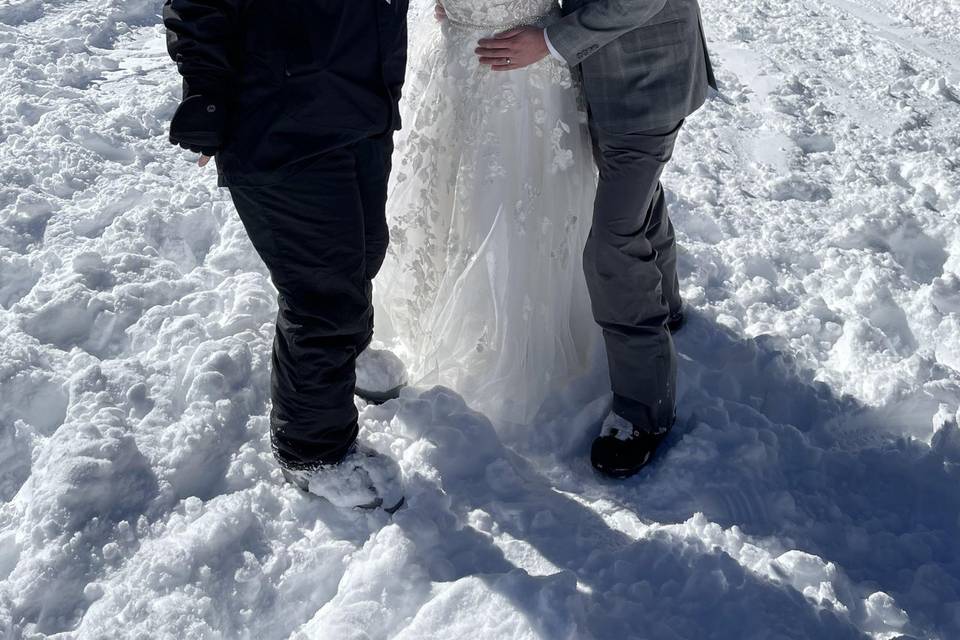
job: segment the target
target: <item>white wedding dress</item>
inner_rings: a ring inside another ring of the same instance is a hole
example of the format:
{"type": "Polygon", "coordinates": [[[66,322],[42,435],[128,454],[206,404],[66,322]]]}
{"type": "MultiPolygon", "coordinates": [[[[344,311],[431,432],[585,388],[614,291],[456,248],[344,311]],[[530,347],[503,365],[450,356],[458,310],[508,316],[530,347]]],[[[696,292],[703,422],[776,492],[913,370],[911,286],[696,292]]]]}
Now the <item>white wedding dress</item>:
{"type": "Polygon", "coordinates": [[[580,256],[590,225],[596,181],[586,120],[569,67],[549,57],[521,71],[495,72],[479,65],[475,50],[478,39],[520,24],[545,24],[559,15],[555,0],[445,0],[448,19],[440,26],[433,17],[434,0],[419,0],[412,9],[408,75],[402,105],[404,128],[397,136],[388,206],[391,247],[376,285],[377,338],[393,347],[407,362],[415,385],[445,384],[464,396],[468,403],[498,424],[525,425],[535,421],[547,398],[564,392],[597,361],[600,333],[591,316],[580,256]]]}

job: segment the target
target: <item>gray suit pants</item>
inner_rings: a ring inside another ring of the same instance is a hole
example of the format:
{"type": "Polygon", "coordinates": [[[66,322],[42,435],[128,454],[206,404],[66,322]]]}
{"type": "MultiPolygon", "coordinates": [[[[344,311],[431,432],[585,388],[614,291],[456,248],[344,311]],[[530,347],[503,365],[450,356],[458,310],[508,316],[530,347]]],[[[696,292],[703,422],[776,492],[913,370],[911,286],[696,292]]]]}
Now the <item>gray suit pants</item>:
{"type": "Polygon", "coordinates": [[[592,126],[595,156],[600,176],[592,226],[584,251],[584,268],[595,319],[603,330],[613,390],[613,410],[641,429],[657,431],[669,428],[674,420],[677,360],[672,338],[665,325],[669,315],[681,307],[676,265],[676,246],[673,226],[669,218],[660,177],[672,154],[677,135],[682,125],[682,121],[671,127],[627,134],[609,133],[592,126]]]}

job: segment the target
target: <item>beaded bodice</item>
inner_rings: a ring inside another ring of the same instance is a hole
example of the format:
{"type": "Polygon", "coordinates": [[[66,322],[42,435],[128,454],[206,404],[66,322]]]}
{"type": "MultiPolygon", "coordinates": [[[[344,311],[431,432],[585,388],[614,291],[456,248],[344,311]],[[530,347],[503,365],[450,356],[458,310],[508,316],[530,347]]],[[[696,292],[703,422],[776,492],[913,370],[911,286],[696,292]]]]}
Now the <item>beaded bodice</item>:
{"type": "Polygon", "coordinates": [[[502,30],[525,24],[531,24],[539,21],[556,9],[558,5],[556,0],[442,0],[450,22],[456,26],[487,30],[502,30]]]}

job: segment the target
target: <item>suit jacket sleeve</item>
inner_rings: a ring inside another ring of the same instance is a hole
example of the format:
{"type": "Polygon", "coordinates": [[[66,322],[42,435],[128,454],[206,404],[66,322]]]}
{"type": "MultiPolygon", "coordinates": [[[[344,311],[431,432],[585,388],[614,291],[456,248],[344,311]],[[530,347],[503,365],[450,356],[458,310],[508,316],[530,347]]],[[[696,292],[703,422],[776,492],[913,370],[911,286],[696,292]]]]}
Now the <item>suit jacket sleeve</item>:
{"type": "Polygon", "coordinates": [[[244,0],[165,0],[162,13],[164,24],[167,30],[167,48],[170,55],[177,63],[179,71],[184,78],[184,98],[200,94],[210,97],[226,95],[234,88],[237,74],[236,52],[239,47],[238,37],[240,6],[244,0]]]}
{"type": "Polygon", "coordinates": [[[667,0],[597,0],[586,4],[547,28],[547,36],[551,44],[569,65],[577,65],[604,46],[622,35],[643,25],[663,9],[667,0]]]}

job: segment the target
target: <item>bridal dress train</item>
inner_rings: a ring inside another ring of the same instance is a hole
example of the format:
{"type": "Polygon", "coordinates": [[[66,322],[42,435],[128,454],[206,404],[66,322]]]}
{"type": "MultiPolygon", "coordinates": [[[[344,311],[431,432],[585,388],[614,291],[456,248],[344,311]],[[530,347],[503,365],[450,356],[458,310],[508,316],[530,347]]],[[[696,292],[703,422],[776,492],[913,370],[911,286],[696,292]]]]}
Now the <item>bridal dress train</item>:
{"type": "Polygon", "coordinates": [[[581,253],[589,230],[596,182],[585,115],[569,67],[550,57],[519,71],[495,72],[479,64],[475,51],[478,39],[521,24],[545,25],[559,16],[554,0],[445,0],[448,19],[439,25],[433,18],[433,0],[422,0],[412,13],[408,77],[402,104],[404,128],[397,136],[388,206],[391,248],[376,285],[377,338],[395,348],[408,363],[415,385],[446,385],[464,396],[468,403],[500,425],[526,425],[536,421],[544,402],[596,367],[601,335],[593,320],[583,275],[581,253]]]}

